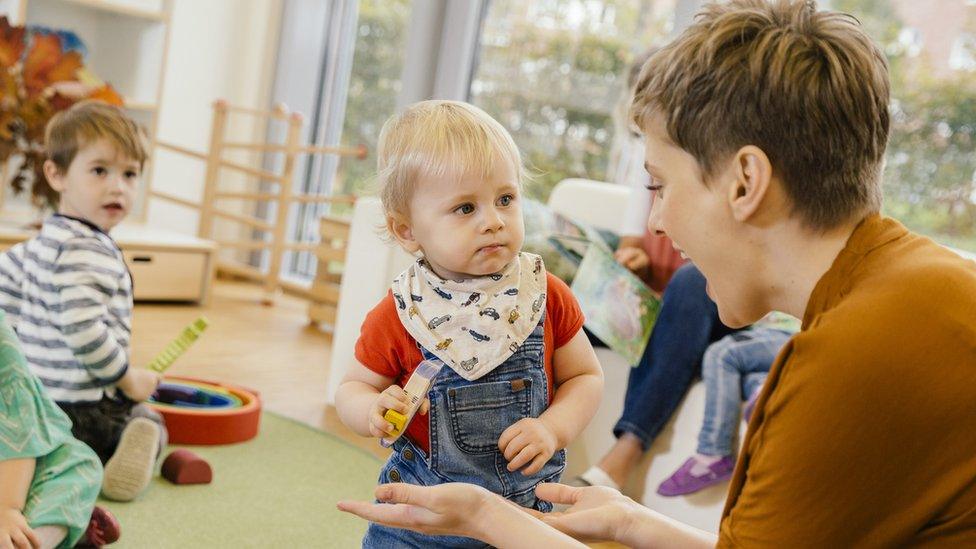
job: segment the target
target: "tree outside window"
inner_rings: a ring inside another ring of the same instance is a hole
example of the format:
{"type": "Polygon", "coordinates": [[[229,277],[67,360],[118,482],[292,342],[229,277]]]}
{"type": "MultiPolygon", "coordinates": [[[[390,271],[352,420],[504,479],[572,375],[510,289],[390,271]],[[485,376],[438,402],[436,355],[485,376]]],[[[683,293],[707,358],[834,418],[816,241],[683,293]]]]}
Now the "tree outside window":
{"type": "Polygon", "coordinates": [[[535,177],[526,183],[526,192],[530,197],[545,201],[554,185],[566,177],[580,177],[600,180],[607,180],[608,161],[617,129],[612,114],[622,97],[629,67],[633,59],[650,45],[666,41],[670,27],[674,0],[492,0],[482,26],[480,54],[471,87],[471,102],[483,108],[510,130],[535,177]]]}

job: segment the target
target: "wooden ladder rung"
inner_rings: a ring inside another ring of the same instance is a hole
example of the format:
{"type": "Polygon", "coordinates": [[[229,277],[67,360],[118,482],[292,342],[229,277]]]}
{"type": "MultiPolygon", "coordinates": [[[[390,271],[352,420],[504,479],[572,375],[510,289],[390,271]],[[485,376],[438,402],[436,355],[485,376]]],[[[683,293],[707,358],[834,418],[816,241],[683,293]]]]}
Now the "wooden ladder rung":
{"type": "Polygon", "coordinates": [[[220,160],[219,165],[223,167],[230,168],[266,181],[279,182],[279,183],[283,181],[283,176],[270,171],[254,168],[226,160],[220,160]]]}
{"type": "Polygon", "coordinates": [[[274,226],[260,219],[252,217],[218,210],[213,210],[213,215],[221,217],[254,227],[255,228],[265,231],[272,231],[274,226]]]}

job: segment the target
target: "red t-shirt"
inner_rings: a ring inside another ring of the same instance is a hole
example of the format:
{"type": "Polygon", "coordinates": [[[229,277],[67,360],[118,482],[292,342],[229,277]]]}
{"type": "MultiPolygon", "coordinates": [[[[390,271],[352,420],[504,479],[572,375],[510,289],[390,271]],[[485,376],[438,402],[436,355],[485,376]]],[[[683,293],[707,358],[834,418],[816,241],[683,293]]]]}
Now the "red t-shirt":
{"type": "MultiPolygon", "coordinates": [[[[361,334],[356,344],[355,355],[357,360],[375,373],[396,379],[397,385],[404,386],[411,373],[423,360],[421,352],[416,343],[403,326],[398,316],[391,291],[368,315],[361,328],[361,334]]],[[[544,346],[545,350],[544,365],[547,376],[550,401],[553,393],[553,351],[567,344],[580,330],[584,321],[583,314],[569,287],[562,281],[551,274],[547,273],[546,317],[544,327],[544,346]]],[[[418,415],[407,427],[406,435],[429,454],[429,419],[418,415]]]]}

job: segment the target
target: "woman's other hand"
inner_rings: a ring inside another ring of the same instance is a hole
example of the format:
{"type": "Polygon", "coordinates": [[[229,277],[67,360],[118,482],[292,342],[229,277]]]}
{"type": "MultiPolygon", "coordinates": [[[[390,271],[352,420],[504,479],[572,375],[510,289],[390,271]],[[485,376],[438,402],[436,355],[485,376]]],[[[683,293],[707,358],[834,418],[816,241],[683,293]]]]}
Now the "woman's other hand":
{"type": "Polygon", "coordinates": [[[556,483],[543,483],[536,487],[536,494],[540,499],[570,507],[564,511],[538,515],[545,523],[577,539],[584,540],[611,540],[620,542],[624,540],[635,512],[643,508],[630,498],[611,488],[601,487],[573,487],[556,483]]]}

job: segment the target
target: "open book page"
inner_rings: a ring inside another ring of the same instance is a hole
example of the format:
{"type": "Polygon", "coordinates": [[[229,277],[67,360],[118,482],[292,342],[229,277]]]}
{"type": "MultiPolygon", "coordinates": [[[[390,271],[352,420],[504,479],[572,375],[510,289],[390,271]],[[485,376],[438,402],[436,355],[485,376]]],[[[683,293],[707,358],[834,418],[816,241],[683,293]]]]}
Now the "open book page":
{"type": "Polygon", "coordinates": [[[616,261],[611,253],[601,246],[590,245],[583,257],[571,287],[585,315],[585,326],[610,348],[624,357],[632,366],[637,364],[643,354],[661,306],[659,298],[636,276],[616,261]]]}
{"type": "Polygon", "coordinates": [[[586,317],[586,327],[609,347],[623,356],[635,366],[642,355],[660,306],[659,298],[635,275],[617,263],[613,256],[616,238],[587,225],[564,217],[539,202],[528,200],[523,203],[525,222],[525,251],[541,255],[547,270],[570,285],[586,317]]]}

